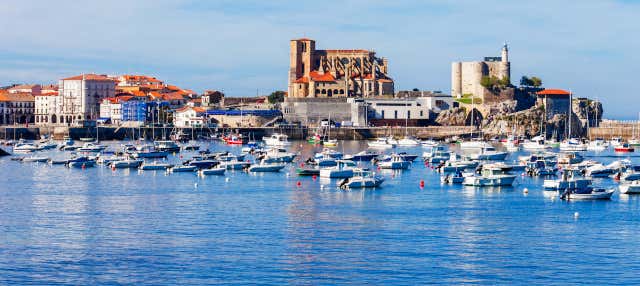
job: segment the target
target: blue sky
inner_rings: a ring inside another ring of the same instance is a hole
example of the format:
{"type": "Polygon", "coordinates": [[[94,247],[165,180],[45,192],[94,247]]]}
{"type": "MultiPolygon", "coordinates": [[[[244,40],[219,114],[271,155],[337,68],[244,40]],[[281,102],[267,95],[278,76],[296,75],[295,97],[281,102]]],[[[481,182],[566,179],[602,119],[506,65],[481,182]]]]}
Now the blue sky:
{"type": "Polygon", "coordinates": [[[50,83],[60,78],[85,72],[116,74],[129,73],[149,74],[180,86],[196,90],[221,89],[231,96],[249,96],[286,88],[289,40],[303,36],[316,39],[318,48],[356,48],[373,49],[381,56],[389,58],[391,75],[396,81],[396,89],[450,90],[450,62],[460,60],[478,60],[485,56],[497,56],[503,41],[509,42],[514,82],[524,74],[540,76],[547,87],[570,89],[578,96],[598,98],[605,104],[605,116],[612,118],[635,118],[640,110],[635,98],[640,46],[639,31],[640,1],[414,1],[278,1],[177,1],[166,0],[144,1],[48,1],[4,0],[0,12],[0,85],[25,82],[50,83]]]}

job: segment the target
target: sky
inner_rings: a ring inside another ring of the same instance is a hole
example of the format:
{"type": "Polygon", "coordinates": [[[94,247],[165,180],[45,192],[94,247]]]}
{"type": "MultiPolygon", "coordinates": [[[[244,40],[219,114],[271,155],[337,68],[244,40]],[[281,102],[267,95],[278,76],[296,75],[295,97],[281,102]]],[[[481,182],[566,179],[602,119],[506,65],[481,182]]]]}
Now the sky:
{"type": "Polygon", "coordinates": [[[55,83],[58,79],[83,73],[118,74],[149,74],[172,84],[200,92],[209,89],[223,90],[228,96],[253,96],[287,88],[289,40],[302,37],[314,38],[318,49],[373,49],[379,56],[389,58],[389,73],[396,83],[396,90],[413,89],[451,91],[451,62],[480,60],[486,56],[499,56],[504,41],[509,43],[513,84],[517,84],[522,75],[539,76],[545,87],[571,90],[576,96],[593,98],[603,102],[606,118],[635,119],[640,111],[635,88],[639,78],[640,30],[640,1],[604,0],[563,1],[559,0],[519,1],[474,0],[440,1],[379,0],[267,1],[240,0],[198,1],[160,0],[58,1],[2,0],[0,18],[0,86],[16,83],[55,83]]]}

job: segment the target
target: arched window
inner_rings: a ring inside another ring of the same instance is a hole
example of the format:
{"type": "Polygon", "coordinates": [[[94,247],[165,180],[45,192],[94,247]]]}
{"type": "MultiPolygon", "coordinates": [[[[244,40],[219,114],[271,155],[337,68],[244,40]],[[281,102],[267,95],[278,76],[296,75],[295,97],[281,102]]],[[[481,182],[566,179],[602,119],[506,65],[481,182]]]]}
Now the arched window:
{"type": "Polygon", "coordinates": [[[326,94],[326,90],[324,89],[322,89],[321,92],[322,94],[326,94]]]}
{"type": "Polygon", "coordinates": [[[340,89],[339,93],[342,94],[344,94],[345,93],[343,89],[340,89]]]}
{"type": "Polygon", "coordinates": [[[338,89],[334,89],[333,94],[339,94],[339,93],[338,89]]]}

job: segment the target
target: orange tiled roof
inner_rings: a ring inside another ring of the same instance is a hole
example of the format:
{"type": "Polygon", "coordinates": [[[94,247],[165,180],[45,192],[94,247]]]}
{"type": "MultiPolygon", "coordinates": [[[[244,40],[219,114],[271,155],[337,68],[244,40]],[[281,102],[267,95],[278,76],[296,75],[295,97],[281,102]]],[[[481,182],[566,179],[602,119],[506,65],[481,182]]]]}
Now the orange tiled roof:
{"type": "Polygon", "coordinates": [[[309,83],[309,78],[305,76],[304,76],[302,77],[301,77],[295,80],[294,83],[309,83]]]}
{"type": "Polygon", "coordinates": [[[143,92],[138,90],[136,91],[131,91],[130,93],[135,96],[142,97],[146,96],[147,95],[143,92]]]}
{"type": "Polygon", "coordinates": [[[124,102],[128,101],[133,98],[135,97],[130,95],[126,95],[124,96],[119,96],[115,98],[120,102],[124,102]]]}
{"type": "Polygon", "coordinates": [[[176,91],[182,90],[180,88],[174,85],[168,85],[165,87],[169,90],[176,91]]]}
{"type": "Polygon", "coordinates": [[[547,89],[537,92],[538,95],[570,95],[570,92],[560,89],[547,89]]]}
{"type": "Polygon", "coordinates": [[[320,74],[316,71],[311,71],[310,74],[311,80],[318,82],[331,82],[335,81],[335,78],[329,73],[320,74]]]}
{"type": "Polygon", "coordinates": [[[24,102],[35,101],[35,100],[34,96],[29,93],[8,93],[4,91],[0,93],[0,101],[5,102],[24,102]]]}
{"type": "Polygon", "coordinates": [[[372,52],[367,50],[361,49],[331,49],[327,50],[323,50],[326,51],[328,53],[370,53],[372,52]]]}
{"type": "Polygon", "coordinates": [[[115,81],[105,75],[89,74],[85,74],[83,75],[79,75],[71,77],[65,78],[62,80],[83,80],[104,81],[115,81]]]}
{"type": "Polygon", "coordinates": [[[162,94],[162,98],[165,100],[184,100],[184,99],[183,95],[173,92],[175,93],[168,93],[162,94]]]}

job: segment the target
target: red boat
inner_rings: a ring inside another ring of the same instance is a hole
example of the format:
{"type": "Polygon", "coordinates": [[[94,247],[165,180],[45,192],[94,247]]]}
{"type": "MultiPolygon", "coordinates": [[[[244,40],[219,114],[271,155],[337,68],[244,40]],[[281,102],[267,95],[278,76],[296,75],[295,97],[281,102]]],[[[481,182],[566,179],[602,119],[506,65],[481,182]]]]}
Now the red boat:
{"type": "Polygon", "coordinates": [[[614,148],[614,151],[617,152],[633,152],[636,150],[632,147],[627,143],[626,143],[622,145],[614,148]]]}
{"type": "Polygon", "coordinates": [[[235,136],[228,136],[223,138],[226,143],[229,144],[239,145],[243,144],[243,141],[241,137],[235,136]]]}

